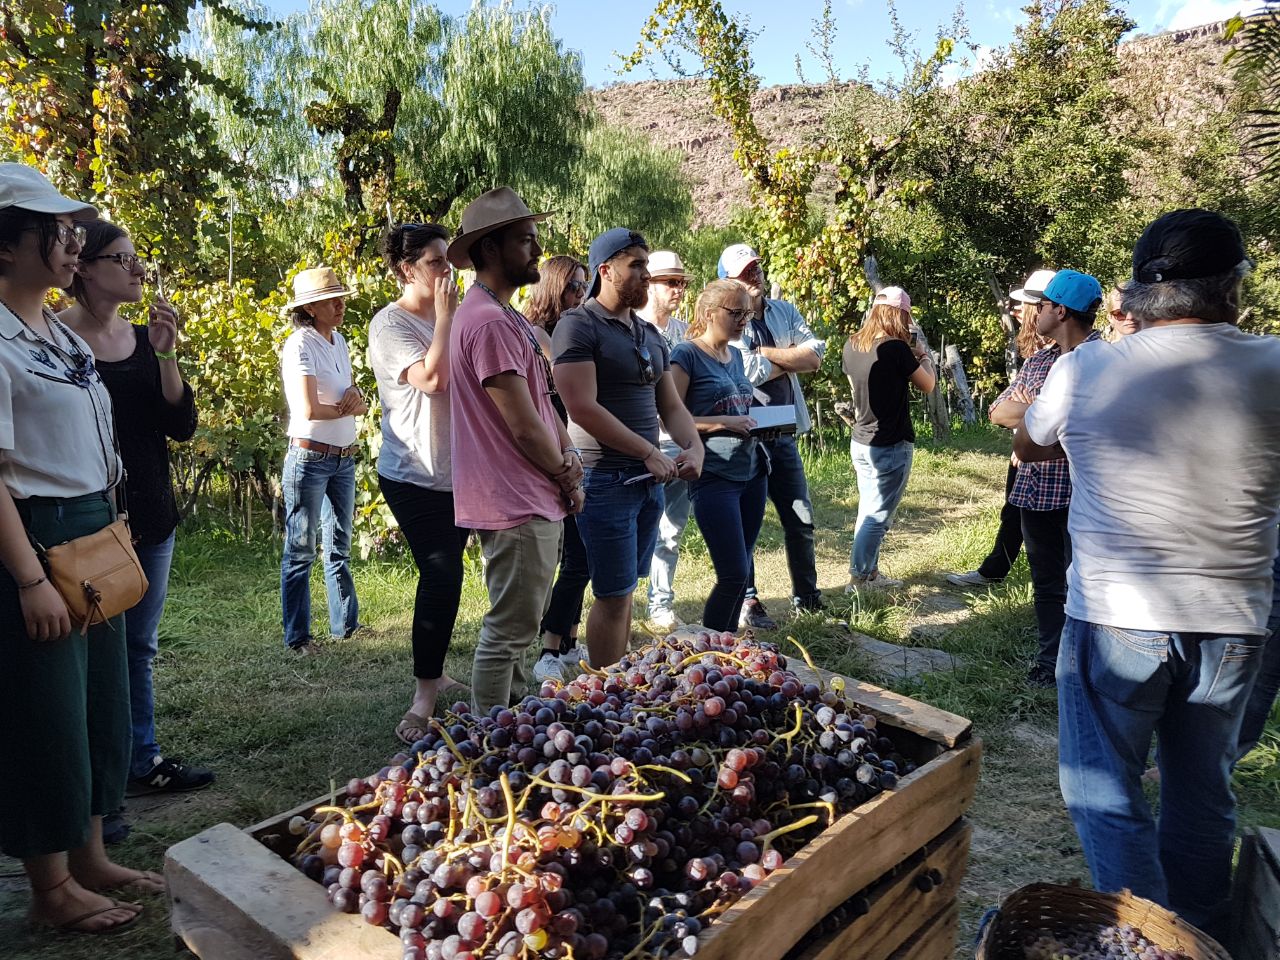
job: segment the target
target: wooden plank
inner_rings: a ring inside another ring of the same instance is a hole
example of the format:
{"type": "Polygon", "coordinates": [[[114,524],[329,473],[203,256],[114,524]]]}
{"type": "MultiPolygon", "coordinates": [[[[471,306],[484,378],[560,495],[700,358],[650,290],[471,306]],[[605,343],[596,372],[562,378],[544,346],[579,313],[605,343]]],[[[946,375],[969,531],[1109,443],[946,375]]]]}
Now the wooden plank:
{"type": "Polygon", "coordinates": [[[401,942],[385,929],[369,925],[356,915],[340,913],[330,904],[324,889],[243,831],[228,824],[220,824],[168,849],[164,869],[174,915],[175,931],[197,955],[208,960],[233,960],[241,956],[255,960],[401,960],[401,942]]]}
{"type": "Polygon", "coordinates": [[[975,739],[958,749],[946,753],[901,779],[897,790],[882,794],[847,814],[795,854],[790,860],[737,902],[699,935],[698,960],[737,960],[742,956],[780,957],[839,903],[870,885],[921,847],[921,839],[936,837],[962,816],[971,803],[978,778],[982,742],[975,739]]]}
{"type": "Polygon", "coordinates": [[[822,942],[813,945],[800,954],[799,960],[885,960],[911,936],[918,922],[922,925],[939,912],[941,904],[950,904],[956,898],[967,865],[972,829],[968,822],[963,820],[952,826],[895,874],[878,883],[867,895],[870,911],[822,942]],[[938,870],[943,876],[943,883],[925,894],[916,885],[917,878],[931,870],[938,870]]]}
{"type": "Polygon", "coordinates": [[[959,903],[953,902],[919,929],[898,951],[893,954],[890,960],[951,960],[955,947],[959,924],[959,903]]]}
{"type": "MultiPolygon", "coordinates": [[[[954,747],[970,738],[973,723],[967,719],[867,682],[841,676],[845,684],[844,699],[854,703],[879,719],[950,747],[954,747]]],[[[788,656],[788,668],[806,682],[818,682],[819,678],[799,656],[788,656]]],[[[840,675],[823,671],[820,678],[829,684],[831,679],[840,675]]]]}

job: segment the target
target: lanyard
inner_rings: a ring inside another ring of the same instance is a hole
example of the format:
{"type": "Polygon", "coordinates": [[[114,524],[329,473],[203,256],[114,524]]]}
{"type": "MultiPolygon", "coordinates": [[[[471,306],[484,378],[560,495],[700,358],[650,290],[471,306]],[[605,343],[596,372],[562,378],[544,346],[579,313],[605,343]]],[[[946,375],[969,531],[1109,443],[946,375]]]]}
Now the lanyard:
{"type": "Polygon", "coordinates": [[[547,389],[548,395],[557,395],[550,363],[532,332],[532,326],[525,316],[507,302],[502,301],[492,289],[477,279],[473,283],[491,297],[502,309],[504,313],[519,326],[533,350],[536,357],[541,360],[547,389]]]}

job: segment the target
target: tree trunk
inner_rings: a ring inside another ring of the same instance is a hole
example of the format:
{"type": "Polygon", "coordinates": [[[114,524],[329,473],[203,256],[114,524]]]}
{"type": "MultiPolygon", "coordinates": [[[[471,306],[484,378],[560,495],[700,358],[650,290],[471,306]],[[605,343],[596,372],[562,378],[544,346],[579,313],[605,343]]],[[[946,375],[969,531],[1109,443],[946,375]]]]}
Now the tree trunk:
{"type": "Polygon", "coordinates": [[[948,345],[945,351],[947,369],[955,387],[962,417],[966,424],[976,424],[976,413],[964,370],[962,358],[959,349],[954,345],[948,345]]]}

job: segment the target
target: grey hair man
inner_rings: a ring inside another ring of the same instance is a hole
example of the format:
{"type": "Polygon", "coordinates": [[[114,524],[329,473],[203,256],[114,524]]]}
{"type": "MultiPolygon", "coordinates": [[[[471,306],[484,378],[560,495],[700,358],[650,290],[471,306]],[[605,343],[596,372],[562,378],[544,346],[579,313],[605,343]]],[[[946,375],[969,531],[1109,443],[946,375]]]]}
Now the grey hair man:
{"type": "Polygon", "coordinates": [[[1060,784],[1098,891],[1131,891],[1166,906],[1216,937],[1228,923],[1235,817],[1230,771],[1237,754],[1239,730],[1264,654],[1272,595],[1280,485],[1280,341],[1239,331],[1241,282],[1249,267],[1240,233],[1233,222],[1206,210],[1179,210],[1150,224],[1134,249],[1132,282],[1123,289],[1122,308],[1139,320],[1140,331],[1113,344],[1091,342],[1060,358],[1025,415],[1014,444],[1023,461],[1067,456],[1074,488],[1069,523],[1073,551],[1064,629],[1057,664],[1060,784]],[[1161,779],[1158,824],[1142,792],[1141,778],[1153,733],[1158,738],[1161,779]]]}

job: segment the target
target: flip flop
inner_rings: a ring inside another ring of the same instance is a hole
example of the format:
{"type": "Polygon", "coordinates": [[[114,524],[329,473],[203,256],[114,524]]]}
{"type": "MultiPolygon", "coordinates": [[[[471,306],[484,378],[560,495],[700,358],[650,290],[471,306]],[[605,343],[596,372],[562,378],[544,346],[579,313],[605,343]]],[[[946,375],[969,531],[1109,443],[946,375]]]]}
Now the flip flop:
{"type": "Polygon", "coordinates": [[[153,895],[166,893],[167,886],[163,876],[152,871],[140,871],[141,876],[110,887],[92,888],[94,892],[102,894],[111,893],[127,893],[131,895],[153,895]]]}
{"type": "Polygon", "coordinates": [[[144,911],[143,906],[113,900],[111,905],[85,913],[61,924],[51,924],[38,921],[31,922],[34,927],[65,933],[71,933],[95,936],[108,936],[120,933],[137,923],[144,911]],[[115,910],[127,909],[137,905],[137,909],[130,918],[103,928],[95,929],[82,929],[78,926],[93,918],[115,910]]]}
{"type": "Polygon", "coordinates": [[[430,729],[430,719],[417,714],[410,710],[405,713],[395,729],[395,736],[404,744],[410,747],[417,742],[419,738],[411,739],[408,735],[409,731],[415,730],[424,732],[430,729]]]}

